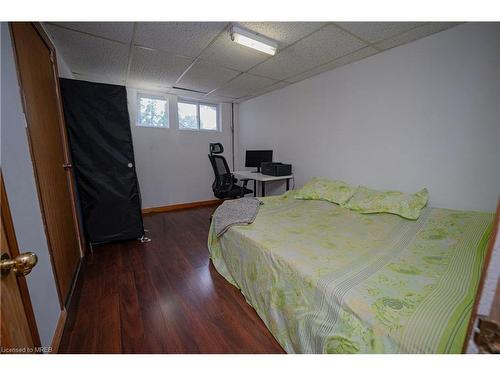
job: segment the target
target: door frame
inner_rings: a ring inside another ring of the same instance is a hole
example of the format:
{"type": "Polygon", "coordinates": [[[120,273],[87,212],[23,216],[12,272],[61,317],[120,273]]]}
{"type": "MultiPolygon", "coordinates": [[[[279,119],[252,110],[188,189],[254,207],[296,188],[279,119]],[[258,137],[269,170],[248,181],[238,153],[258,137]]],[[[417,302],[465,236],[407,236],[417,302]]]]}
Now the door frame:
{"type": "MultiPolygon", "coordinates": [[[[471,315],[468,326],[465,341],[462,348],[462,353],[467,353],[468,346],[473,334],[473,329],[476,323],[480,301],[482,296],[485,282],[493,252],[496,241],[499,228],[500,216],[500,197],[497,202],[497,208],[492,227],[492,230],[488,241],[487,250],[484,260],[479,283],[475,297],[471,315]]],[[[499,292],[497,288],[497,293],[499,292]]]]}
{"type": "MultiPolygon", "coordinates": [[[[9,242],[11,257],[14,258],[20,254],[16,235],[6,191],[3,178],[3,174],[0,167],[0,191],[1,219],[3,223],[6,234],[7,240],[9,242]]],[[[20,293],[24,310],[35,347],[41,347],[41,342],[32,305],[28,287],[25,277],[16,277],[17,283],[20,293]]]]}
{"type": "MultiPolygon", "coordinates": [[[[44,228],[50,256],[52,269],[55,277],[59,302],[62,311],[64,310],[65,304],[71,297],[71,287],[65,301],[61,293],[58,279],[53,257],[51,241],[49,235],[46,218],[46,213],[41,201],[41,192],[39,187],[38,170],[34,160],[33,141],[29,131],[29,124],[33,121],[30,117],[25,98],[23,84],[21,78],[20,65],[16,49],[16,42],[13,35],[12,22],[9,22],[9,28],[12,44],[18,82],[23,109],[27,124],[26,131],[32,164],[34,171],[34,177],[44,228]]],[[[72,164],[63,112],[58,73],[56,49],[43,28],[40,22],[29,22],[40,37],[50,52],[50,57],[52,68],[52,74],[55,84],[54,88],[58,104],[57,115],[59,119],[64,159],[65,164],[72,164]]],[[[66,177],[70,193],[71,212],[74,219],[75,227],[81,260],[85,254],[86,244],[83,234],[81,221],[77,209],[76,203],[77,199],[73,168],[67,169],[66,177]]],[[[78,265],[73,278],[73,286],[79,272],[80,265],[78,265]]]]}

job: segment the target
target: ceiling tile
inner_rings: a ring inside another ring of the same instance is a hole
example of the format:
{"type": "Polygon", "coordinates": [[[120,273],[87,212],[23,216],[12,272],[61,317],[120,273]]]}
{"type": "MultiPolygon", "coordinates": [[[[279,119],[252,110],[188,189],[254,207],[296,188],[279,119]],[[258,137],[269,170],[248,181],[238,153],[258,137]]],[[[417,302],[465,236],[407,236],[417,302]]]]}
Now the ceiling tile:
{"type": "Polygon", "coordinates": [[[77,72],[73,72],[74,79],[82,80],[92,82],[119,85],[123,86],[127,84],[125,79],[126,78],[120,79],[116,77],[111,77],[103,75],[83,74],[77,72]]]}
{"type": "Polygon", "coordinates": [[[184,90],[180,89],[170,88],[167,93],[173,94],[182,98],[190,98],[194,99],[205,100],[207,94],[203,93],[193,92],[188,90],[184,90]]]}
{"type": "Polygon", "coordinates": [[[234,79],[215,91],[213,94],[221,96],[233,98],[237,98],[246,96],[250,95],[254,92],[276,83],[276,81],[268,78],[257,76],[250,74],[244,73],[234,79]]]}
{"type": "Polygon", "coordinates": [[[289,85],[291,84],[288,82],[282,81],[280,81],[276,83],[254,92],[252,94],[237,100],[240,102],[251,99],[251,98],[259,96],[267,93],[273,91],[280,89],[289,85]]]}
{"type": "MultiPolygon", "coordinates": [[[[226,67],[242,71],[246,71],[257,64],[269,58],[268,54],[240,45],[231,41],[229,30],[219,36],[215,42],[201,54],[203,58],[226,67]]],[[[237,24],[244,28],[263,35],[278,42],[281,48],[291,43],[322,27],[326,23],[312,22],[244,22],[237,24]]]]}
{"type": "Polygon", "coordinates": [[[232,98],[220,96],[214,94],[206,95],[202,93],[191,92],[185,90],[175,89],[171,88],[173,89],[168,90],[168,93],[175,95],[181,98],[188,98],[210,103],[214,103],[231,102],[235,100],[232,98]]]}
{"type": "Polygon", "coordinates": [[[333,25],[329,25],[316,32],[279,53],[275,56],[252,69],[248,72],[281,80],[330,61],[345,55],[367,45],[349,34],[333,25]]]}
{"type": "Polygon", "coordinates": [[[126,86],[130,88],[134,88],[138,90],[143,90],[146,92],[150,91],[153,92],[167,92],[169,91],[171,87],[167,85],[163,85],[152,82],[138,81],[132,80],[128,80],[126,84],[126,86]]]}
{"type": "Polygon", "coordinates": [[[291,82],[298,82],[305,79],[313,76],[336,68],[367,57],[379,52],[378,50],[372,47],[366,47],[359,50],[335,60],[319,66],[314,68],[310,70],[292,77],[287,78],[286,81],[291,82]]]}
{"type": "Polygon", "coordinates": [[[432,34],[438,32],[442,31],[460,24],[461,23],[447,22],[441,22],[439,23],[429,23],[417,28],[413,29],[388,40],[385,40],[377,44],[377,47],[384,49],[387,49],[419,39],[432,34]]]}
{"type": "Polygon", "coordinates": [[[139,45],[170,52],[174,54],[190,57],[197,57],[202,51],[225,27],[228,23],[218,22],[139,22],[137,25],[136,33],[134,42],[139,45]]]}
{"type": "Polygon", "coordinates": [[[81,74],[86,74],[107,77],[111,80],[116,81],[121,81],[125,80],[129,53],[129,47],[121,43],[111,41],[99,38],[47,24],[46,27],[61,55],[69,67],[71,71],[81,74]]]}
{"type": "Polygon", "coordinates": [[[317,30],[327,23],[321,22],[242,22],[237,24],[240,25],[244,28],[260,34],[264,36],[272,39],[279,43],[281,47],[291,44],[296,41],[317,30]]]}
{"type": "Polygon", "coordinates": [[[147,49],[139,47],[134,47],[131,66],[129,76],[129,81],[135,85],[145,85],[172,86],[173,84],[191,63],[193,59],[173,55],[165,52],[147,49]]]}
{"type": "Polygon", "coordinates": [[[413,28],[425,24],[421,22],[341,22],[336,24],[369,42],[375,42],[392,37],[413,28]]]}
{"type": "Polygon", "coordinates": [[[201,56],[202,58],[225,67],[231,68],[240,71],[246,71],[255,65],[265,60],[270,57],[268,54],[243,46],[231,41],[229,32],[227,31],[219,36],[214,43],[203,52],[201,56]]]}
{"type": "Polygon", "coordinates": [[[132,39],[134,24],[133,22],[58,22],[51,24],[60,26],[82,32],[91,34],[102,37],[111,39],[128,44],[130,44],[132,39]]]}
{"type": "Polygon", "coordinates": [[[228,69],[213,63],[199,59],[193,67],[191,67],[188,71],[176,85],[177,86],[184,88],[206,92],[211,91],[221,86],[226,82],[237,76],[240,72],[228,69]]]}
{"type": "Polygon", "coordinates": [[[221,96],[216,95],[214,94],[210,94],[205,97],[208,102],[225,103],[229,103],[234,102],[234,99],[232,98],[221,96]]]}

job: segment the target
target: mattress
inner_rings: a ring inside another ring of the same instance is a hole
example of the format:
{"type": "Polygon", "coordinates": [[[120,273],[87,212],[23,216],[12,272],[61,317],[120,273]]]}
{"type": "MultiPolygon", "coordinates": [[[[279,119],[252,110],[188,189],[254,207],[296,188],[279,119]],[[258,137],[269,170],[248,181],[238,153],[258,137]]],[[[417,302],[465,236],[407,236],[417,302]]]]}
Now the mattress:
{"type": "Polygon", "coordinates": [[[254,223],[246,226],[234,226],[218,239],[211,228],[208,241],[211,260],[218,272],[239,289],[287,353],[460,353],[464,341],[484,258],[493,215],[489,213],[432,208],[424,209],[419,219],[414,221],[389,214],[360,214],[324,201],[296,200],[287,195],[265,198],[254,223]]]}

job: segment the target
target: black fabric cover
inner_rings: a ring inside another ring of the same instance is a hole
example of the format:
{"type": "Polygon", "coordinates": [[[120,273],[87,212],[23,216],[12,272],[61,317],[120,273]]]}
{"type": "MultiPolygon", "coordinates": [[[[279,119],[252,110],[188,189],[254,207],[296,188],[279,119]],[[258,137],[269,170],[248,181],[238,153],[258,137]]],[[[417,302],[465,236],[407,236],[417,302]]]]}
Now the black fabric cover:
{"type": "Polygon", "coordinates": [[[142,219],[139,189],[135,166],[133,148],[125,87],[121,86],[66,79],[60,79],[63,107],[79,195],[84,225],[87,239],[94,244],[141,237],[144,232],[142,219]]]}

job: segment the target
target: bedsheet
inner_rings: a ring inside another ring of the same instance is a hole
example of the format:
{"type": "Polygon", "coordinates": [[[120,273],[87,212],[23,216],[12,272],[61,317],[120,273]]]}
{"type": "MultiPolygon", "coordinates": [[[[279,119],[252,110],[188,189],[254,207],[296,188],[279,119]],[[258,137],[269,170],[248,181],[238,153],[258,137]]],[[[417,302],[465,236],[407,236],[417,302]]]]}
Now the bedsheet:
{"type": "Polygon", "coordinates": [[[361,214],[328,202],[293,199],[289,193],[282,196],[263,198],[264,202],[253,224],[246,226],[234,226],[218,239],[211,228],[208,241],[211,260],[218,272],[239,289],[287,353],[459,353],[463,344],[480,275],[493,215],[489,213],[432,208],[425,208],[418,220],[412,221],[390,214],[361,214]]]}

